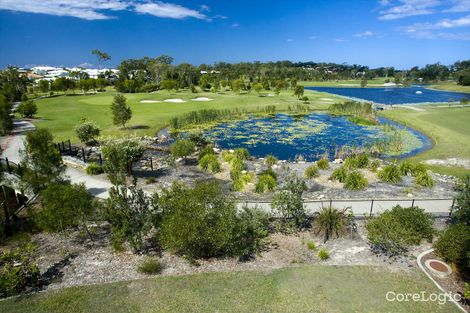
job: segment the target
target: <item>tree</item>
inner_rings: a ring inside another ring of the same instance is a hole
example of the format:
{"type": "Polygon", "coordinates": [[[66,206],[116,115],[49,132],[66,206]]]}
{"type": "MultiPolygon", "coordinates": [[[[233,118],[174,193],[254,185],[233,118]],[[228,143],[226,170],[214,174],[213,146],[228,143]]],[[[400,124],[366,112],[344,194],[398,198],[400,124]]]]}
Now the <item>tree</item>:
{"type": "Polygon", "coordinates": [[[13,128],[13,123],[12,119],[11,112],[12,107],[11,104],[4,95],[0,94],[0,135],[6,135],[10,133],[13,128]]]}
{"type": "Polygon", "coordinates": [[[37,105],[31,100],[29,101],[21,102],[17,110],[23,117],[29,118],[33,118],[34,116],[37,112],[37,105]]]}
{"type": "Polygon", "coordinates": [[[304,227],[307,220],[306,212],[304,206],[302,196],[307,187],[304,181],[300,178],[291,174],[286,179],[280,191],[273,196],[272,205],[273,209],[279,212],[283,219],[284,225],[289,227],[293,226],[300,229],[300,228],[304,227]]]}
{"type": "Polygon", "coordinates": [[[238,79],[231,81],[231,85],[232,91],[237,93],[239,92],[245,87],[244,84],[243,80],[239,79],[238,79]]]}
{"type": "Polygon", "coordinates": [[[132,116],[132,112],[130,108],[131,107],[128,107],[126,103],[126,99],[123,95],[119,94],[114,97],[114,98],[113,102],[111,106],[113,117],[113,124],[117,126],[120,126],[125,127],[125,124],[130,120],[132,116]]]}
{"type": "Polygon", "coordinates": [[[453,222],[458,223],[464,223],[468,227],[470,227],[470,175],[467,175],[458,186],[458,193],[455,198],[456,202],[454,208],[452,212],[452,216],[453,222]]]}
{"type": "Polygon", "coordinates": [[[97,77],[99,77],[99,71],[101,70],[101,66],[102,62],[105,62],[111,59],[111,56],[105,52],[104,52],[97,49],[93,49],[91,53],[97,57],[98,61],[98,70],[97,77]]]}
{"type": "Polygon", "coordinates": [[[50,89],[50,85],[49,81],[43,79],[39,81],[39,90],[44,93],[48,93],[50,89]]]}
{"type": "Polygon", "coordinates": [[[186,163],[187,156],[191,155],[195,150],[195,145],[192,141],[184,139],[183,140],[179,140],[174,143],[170,146],[170,151],[173,156],[177,158],[181,157],[185,158],[184,159],[186,163]]]}
{"type": "Polygon", "coordinates": [[[303,95],[304,93],[304,86],[298,85],[297,84],[294,91],[294,95],[298,97],[299,100],[303,95]]]}
{"type": "Polygon", "coordinates": [[[22,179],[30,185],[35,192],[45,189],[50,184],[57,182],[63,182],[62,175],[65,169],[61,156],[54,145],[52,136],[48,129],[38,129],[33,131],[26,133],[25,147],[21,154],[22,156],[21,165],[23,169],[23,174],[22,179]]]}
{"type": "Polygon", "coordinates": [[[254,85],[253,83],[253,89],[256,91],[254,92],[260,93],[263,88],[263,86],[259,83],[255,83],[254,85]]]}
{"type": "Polygon", "coordinates": [[[77,125],[76,124],[75,131],[77,136],[81,142],[86,144],[87,143],[91,141],[95,138],[99,136],[100,132],[100,130],[99,126],[95,123],[91,121],[85,121],[81,123],[77,125]]]}
{"type": "Polygon", "coordinates": [[[40,193],[40,197],[42,205],[42,209],[37,215],[36,220],[39,227],[45,230],[56,232],[63,231],[70,227],[75,227],[81,224],[88,231],[85,223],[87,219],[93,211],[93,197],[86,189],[85,184],[59,184],[55,183],[50,185],[40,193]]]}
{"type": "Polygon", "coordinates": [[[361,80],[361,87],[364,88],[366,87],[368,82],[366,76],[364,75],[361,80]]]}
{"type": "Polygon", "coordinates": [[[176,89],[176,82],[173,80],[163,80],[161,83],[161,88],[167,90],[169,92],[171,92],[171,90],[176,89]]]}

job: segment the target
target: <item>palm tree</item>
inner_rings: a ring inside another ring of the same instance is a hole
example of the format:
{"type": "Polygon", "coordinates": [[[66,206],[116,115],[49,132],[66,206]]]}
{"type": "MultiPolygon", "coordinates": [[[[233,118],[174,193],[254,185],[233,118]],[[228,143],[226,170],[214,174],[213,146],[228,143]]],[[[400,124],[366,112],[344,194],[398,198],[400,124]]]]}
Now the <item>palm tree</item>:
{"type": "Polygon", "coordinates": [[[343,210],[339,210],[330,206],[322,208],[316,220],[315,225],[315,234],[320,234],[321,232],[324,236],[324,242],[325,242],[334,236],[339,237],[346,231],[346,227],[348,223],[349,216],[346,214],[347,208],[343,210]]]}

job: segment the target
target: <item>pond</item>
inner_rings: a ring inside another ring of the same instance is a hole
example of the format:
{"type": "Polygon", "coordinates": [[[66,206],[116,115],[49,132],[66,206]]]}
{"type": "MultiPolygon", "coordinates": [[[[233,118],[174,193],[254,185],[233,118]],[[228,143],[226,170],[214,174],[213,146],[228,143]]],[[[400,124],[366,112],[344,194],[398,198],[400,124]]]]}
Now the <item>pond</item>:
{"type": "Polygon", "coordinates": [[[300,156],[309,161],[317,160],[326,152],[332,160],[335,156],[335,151],[343,147],[369,147],[380,142],[387,142],[392,138],[399,137],[402,143],[399,150],[392,150],[382,153],[381,158],[401,158],[411,156],[428,149],[432,147],[432,143],[428,137],[417,131],[384,118],[379,118],[380,125],[374,126],[363,126],[353,123],[345,116],[334,116],[324,113],[313,113],[299,117],[285,114],[279,114],[275,116],[259,118],[252,117],[246,120],[224,123],[218,125],[206,131],[206,136],[215,142],[223,149],[233,149],[245,146],[254,157],[262,157],[271,154],[282,160],[294,160],[300,156]]]}
{"type": "Polygon", "coordinates": [[[470,94],[466,93],[427,89],[422,86],[415,85],[410,87],[367,88],[359,88],[319,87],[304,87],[306,89],[330,93],[351,98],[366,100],[381,104],[399,104],[422,103],[455,102],[465,98],[470,100],[470,94]]]}

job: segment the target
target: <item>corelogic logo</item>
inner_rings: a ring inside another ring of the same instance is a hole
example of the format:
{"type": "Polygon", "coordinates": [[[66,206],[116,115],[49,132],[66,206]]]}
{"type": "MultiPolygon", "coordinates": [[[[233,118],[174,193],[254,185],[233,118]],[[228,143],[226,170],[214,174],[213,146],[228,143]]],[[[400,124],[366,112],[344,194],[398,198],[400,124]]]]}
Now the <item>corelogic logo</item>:
{"type": "Polygon", "coordinates": [[[460,302],[463,299],[461,294],[449,292],[450,293],[429,293],[425,291],[418,293],[401,293],[393,291],[388,291],[385,296],[386,300],[390,302],[436,302],[440,304],[444,304],[450,301],[460,302]]]}

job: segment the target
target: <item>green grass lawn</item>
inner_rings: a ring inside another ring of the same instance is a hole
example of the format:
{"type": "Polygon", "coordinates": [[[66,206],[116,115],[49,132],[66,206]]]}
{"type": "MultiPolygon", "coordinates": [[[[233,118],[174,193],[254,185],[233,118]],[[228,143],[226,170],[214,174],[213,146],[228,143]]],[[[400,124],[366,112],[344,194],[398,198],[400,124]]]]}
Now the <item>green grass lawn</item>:
{"type": "MultiPolygon", "coordinates": [[[[470,86],[461,86],[454,82],[443,82],[441,83],[435,84],[428,86],[430,88],[444,90],[459,92],[465,92],[470,93],[470,86]]],[[[469,97],[470,99],[470,94],[469,97]]]]}
{"type": "MultiPolygon", "coordinates": [[[[432,138],[435,144],[433,148],[412,158],[417,161],[422,161],[430,159],[463,158],[470,159],[470,107],[461,108],[437,108],[435,106],[421,106],[425,111],[416,111],[408,109],[397,109],[382,111],[381,115],[412,127],[423,132],[432,138]]],[[[431,169],[445,174],[449,174],[457,176],[462,176],[466,174],[470,174],[470,170],[457,167],[432,166],[431,169]]]]}
{"type": "MultiPolygon", "coordinates": [[[[65,140],[70,138],[75,143],[79,139],[75,136],[74,129],[82,117],[95,121],[101,127],[103,135],[120,135],[131,134],[155,136],[156,132],[167,124],[171,117],[199,109],[233,109],[237,108],[249,110],[251,112],[261,111],[268,105],[275,105],[279,111],[286,110],[289,105],[294,105],[302,102],[292,95],[292,91],[284,91],[278,96],[261,97],[255,92],[240,95],[229,92],[223,94],[213,93],[200,93],[194,94],[188,91],[182,91],[170,94],[167,90],[152,94],[146,93],[124,94],[133,112],[133,116],[126,130],[120,129],[112,124],[112,119],[110,107],[116,91],[110,90],[103,93],[88,95],[72,95],[47,98],[37,100],[38,110],[36,126],[50,129],[57,140],[65,140]],[[182,103],[169,103],[165,102],[153,103],[141,103],[140,100],[161,100],[179,98],[188,102],[182,103]],[[213,99],[213,101],[203,102],[190,101],[197,97],[205,97],[213,99]]],[[[321,103],[320,98],[325,97],[339,99],[333,95],[309,91],[304,92],[310,98],[311,108],[318,109],[326,109],[329,104],[321,103]]]]}
{"type": "MultiPolygon", "coordinates": [[[[302,81],[298,82],[299,85],[308,86],[331,87],[361,87],[361,79],[351,79],[347,80],[339,80],[317,81],[302,81]]],[[[367,87],[384,87],[382,86],[387,78],[383,77],[367,80],[367,87]]],[[[390,82],[394,82],[394,77],[389,78],[390,82]]]]}
{"type": "Polygon", "coordinates": [[[408,274],[403,272],[391,272],[385,268],[353,266],[304,266],[280,269],[269,272],[251,272],[217,273],[159,277],[150,279],[71,288],[58,291],[52,291],[0,302],[0,311],[9,313],[22,312],[36,313],[43,312],[166,312],[348,312],[387,312],[402,313],[413,312],[459,312],[453,304],[449,303],[441,305],[435,302],[387,302],[385,296],[388,291],[399,293],[419,293],[424,290],[428,295],[439,291],[422,272],[416,270],[408,274]]]}

